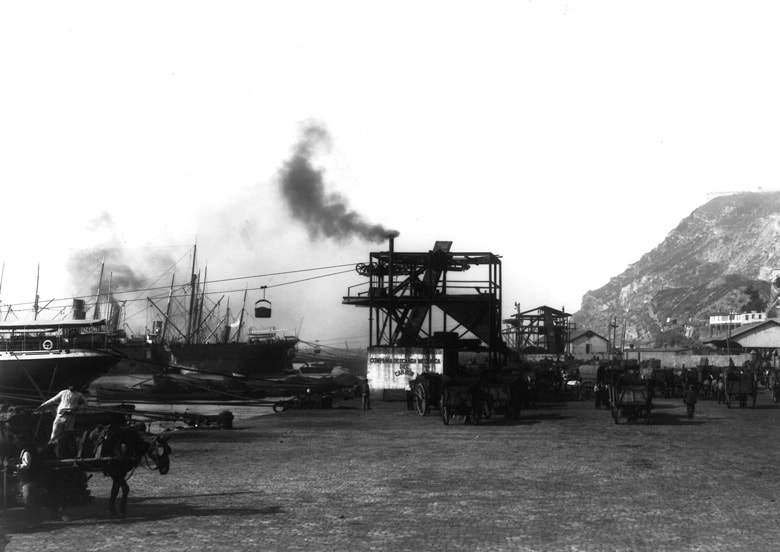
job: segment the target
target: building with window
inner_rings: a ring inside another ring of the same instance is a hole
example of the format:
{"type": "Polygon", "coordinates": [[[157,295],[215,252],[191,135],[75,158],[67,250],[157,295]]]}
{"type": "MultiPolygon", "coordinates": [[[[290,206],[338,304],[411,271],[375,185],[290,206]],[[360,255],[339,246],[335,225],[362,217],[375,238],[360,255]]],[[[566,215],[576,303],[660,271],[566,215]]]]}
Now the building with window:
{"type": "Polygon", "coordinates": [[[751,312],[747,313],[732,313],[711,315],[709,319],[709,336],[711,337],[727,333],[746,325],[759,323],[766,321],[766,314],[762,312],[751,312]]]}
{"type": "Polygon", "coordinates": [[[569,342],[571,355],[578,359],[589,360],[594,357],[608,359],[609,347],[609,342],[606,338],[591,330],[582,330],[573,333],[570,338],[569,342]]]}

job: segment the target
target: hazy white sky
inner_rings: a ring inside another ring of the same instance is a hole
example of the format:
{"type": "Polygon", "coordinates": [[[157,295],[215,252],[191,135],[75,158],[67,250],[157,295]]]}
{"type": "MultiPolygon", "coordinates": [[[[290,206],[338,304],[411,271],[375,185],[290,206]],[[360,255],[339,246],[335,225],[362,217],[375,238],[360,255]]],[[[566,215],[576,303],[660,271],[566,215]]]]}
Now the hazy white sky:
{"type": "MultiPolygon", "coordinates": [[[[291,217],[279,194],[278,173],[294,149],[303,122],[314,120],[328,129],[332,147],[316,158],[330,192],[339,193],[366,221],[399,230],[396,251],[427,251],[437,239],[451,240],[455,251],[491,251],[503,257],[505,317],[518,301],[524,310],[544,304],[576,312],[585,291],[599,288],[656,245],[712,192],[779,188],[780,115],[777,61],[780,57],[780,3],[769,1],[512,1],[502,2],[308,1],[270,2],[5,2],[0,5],[0,154],[2,257],[6,267],[0,298],[5,305],[33,299],[37,264],[41,263],[41,298],[82,295],[97,284],[67,271],[71,260],[110,246],[117,259],[150,276],[169,259],[181,259],[195,241],[210,280],[368,261],[369,252],[388,248],[386,243],[314,239],[291,217]]],[[[250,281],[249,285],[268,285],[277,327],[299,327],[305,339],[338,342],[367,335],[367,312],[340,304],[348,286],[364,281],[356,273],[276,287],[301,275],[250,281]]]]}

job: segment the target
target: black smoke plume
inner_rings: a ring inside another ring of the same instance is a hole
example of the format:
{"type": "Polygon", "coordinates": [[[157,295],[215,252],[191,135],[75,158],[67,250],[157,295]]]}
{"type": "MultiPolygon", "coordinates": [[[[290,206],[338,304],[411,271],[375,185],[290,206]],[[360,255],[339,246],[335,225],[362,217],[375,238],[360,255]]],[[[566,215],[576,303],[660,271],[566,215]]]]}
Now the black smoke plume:
{"type": "Polygon", "coordinates": [[[303,223],[312,238],[326,237],[341,240],[357,237],[372,242],[380,242],[399,234],[378,224],[371,224],[365,221],[361,215],[349,209],[346,199],[336,192],[326,193],[323,172],[313,166],[311,160],[315,152],[330,145],[330,136],[324,127],[315,123],[307,123],[302,130],[301,136],[294,149],[292,157],[286,162],[280,172],[280,187],[292,216],[303,223]]]}
{"type": "MultiPolygon", "coordinates": [[[[173,264],[173,259],[170,253],[157,250],[153,252],[140,251],[134,254],[122,248],[113,219],[107,212],[103,212],[88,223],[88,230],[99,233],[105,231],[112,235],[108,241],[98,246],[73,251],[67,261],[67,268],[73,284],[81,298],[97,302],[95,315],[102,318],[112,318],[109,322],[109,328],[116,329],[122,300],[131,299],[150,286],[151,277],[146,274],[156,274],[173,264]]],[[[134,308],[141,309],[145,308],[145,302],[137,302],[134,308]]]]}

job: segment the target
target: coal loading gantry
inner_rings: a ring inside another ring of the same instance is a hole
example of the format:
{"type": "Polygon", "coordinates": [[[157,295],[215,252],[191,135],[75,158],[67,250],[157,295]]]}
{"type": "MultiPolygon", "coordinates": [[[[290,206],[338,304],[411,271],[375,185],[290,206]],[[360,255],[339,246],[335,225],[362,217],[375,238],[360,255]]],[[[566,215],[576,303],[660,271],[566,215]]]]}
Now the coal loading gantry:
{"type": "Polygon", "coordinates": [[[478,363],[482,369],[498,370],[504,362],[505,347],[501,329],[501,257],[488,252],[472,252],[458,253],[450,251],[452,242],[438,240],[431,251],[423,252],[394,252],[394,238],[390,237],[390,250],[370,253],[370,262],[356,266],[357,273],[368,278],[367,282],[351,287],[342,304],[369,308],[370,339],[368,361],[368,375],[380,388],[403,388],[408,379],[427,371],[454,373],[463,368],[463,358],[469,358],[471,363],[478,363]]]}

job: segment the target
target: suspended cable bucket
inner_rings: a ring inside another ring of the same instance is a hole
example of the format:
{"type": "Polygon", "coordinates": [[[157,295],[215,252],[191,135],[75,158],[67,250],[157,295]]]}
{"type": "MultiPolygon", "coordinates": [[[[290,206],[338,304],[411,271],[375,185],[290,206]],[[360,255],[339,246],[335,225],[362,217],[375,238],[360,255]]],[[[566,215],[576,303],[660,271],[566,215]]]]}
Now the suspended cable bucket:
{"type": "Polygon", "coordinates": [[[265,298],[265,291],[267,286],[262,286],[263,292],[263,299],[256,301],[255,306],[255,318],[271,318],[272,308],[272,303],[265,298]]]}

